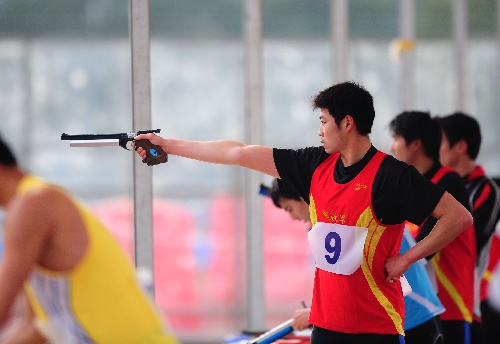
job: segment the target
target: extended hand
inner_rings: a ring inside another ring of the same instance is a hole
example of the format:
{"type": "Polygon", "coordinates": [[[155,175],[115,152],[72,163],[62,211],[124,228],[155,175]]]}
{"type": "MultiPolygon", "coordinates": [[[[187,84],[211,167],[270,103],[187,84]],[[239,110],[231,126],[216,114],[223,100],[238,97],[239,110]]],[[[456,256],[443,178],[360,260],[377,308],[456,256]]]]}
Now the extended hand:
{"type": "Polygon", "coordinates": [[[162,145],[164,142],[163,138],[152,133],[145,134],[141,134],[135,137],[131,145],[136,151],[140,156],[143,161],[151,165],[167,161],[165,151],[162,145]],[[151,155],[146,148],[153,146],[157,152],[158,151],[160,159],[150,156],[151,155]],[[146,144],[139,144],[139,142],[136,143],[135,141],[141,141],[145,142],[149,141],[152,145],[146,144]]]}

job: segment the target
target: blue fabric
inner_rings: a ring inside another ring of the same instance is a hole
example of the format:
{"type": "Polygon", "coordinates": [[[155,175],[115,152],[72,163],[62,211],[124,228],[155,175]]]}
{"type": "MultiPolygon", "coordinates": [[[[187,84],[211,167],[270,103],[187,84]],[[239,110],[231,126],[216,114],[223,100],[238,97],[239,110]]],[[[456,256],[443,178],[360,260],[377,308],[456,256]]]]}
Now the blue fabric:
{"type": "Polygon", "coordinates": [[[467,322],[464,322],[464,344],[471,344],[471,324],[467,322]]]}
{"type": "MultiPolygon", "coordinates": [[[[404,329],[409,330],[429,320],[435,316],[444,312],[445,309],[434,290],[425,268],[425,258],[414,263],[404,274],[409,283],[412,288],[412,293],[404,297],[405,305],[405,312],[404,329]]],[[[407,227],[406,226],[400,252],[401,254],[409,250],[416,243],[407,227]]]]}

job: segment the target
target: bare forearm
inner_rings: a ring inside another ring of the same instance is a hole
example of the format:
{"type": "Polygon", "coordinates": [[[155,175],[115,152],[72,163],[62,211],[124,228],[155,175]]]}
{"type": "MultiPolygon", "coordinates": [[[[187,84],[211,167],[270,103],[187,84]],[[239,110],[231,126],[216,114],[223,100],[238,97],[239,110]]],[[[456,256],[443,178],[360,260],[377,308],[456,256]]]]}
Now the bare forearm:
{"type": "Polygon", "coordinates": [[[246,147],[246,145],[239,142],[226,140],[218,141],[191,141],[172,139],[164,139],[164,143],[161,147],[169,154],[184,157],[206,162],[219,164],[232,165],[239,165],[238,152],[239,149],[246,147]]]}
{"type": "Polygon", "coordinates": [[[448,244],[465,230],[472,225],[472,216],[469,211],[465,208],[448,193],[445,193],[432,214],[438,221],[428,236],[427,236],[406,252],[404,254],[388,258],[385,264],[385,268],[387,273],[387,281],[391,283],[394,279],[398,279],[413,263],[438,251],[448,244]]]}
{"type": "Polygon", "coordinates": [[[406,252],[408,260],[412,262],[412,263],[435,253],[440,250],[452,241],[472,224],[472,219],[470,215],[465,209],[463,212],[453,213],[454,212],[447,213],[440,218],[430,233],[416,245],[406,252]]]}
{"type": "MultiPolygon", "coordinates": [[[[248,145],[240,142],[228,140],[214,141],[193,141],[163,138],[159,136],[151,134],[144,134],[136,137],[136,140],[145,139],[156,145],[160,145],[167,154],[179,156],[205,162],[219,164],[241,166],[267,174],[274,177],[279,177],[274,163],[273,152],[273,148],[259,145],[248,145]]],[[[143,159],[146,153],[139,147],[137,151],[143,159]]]]}

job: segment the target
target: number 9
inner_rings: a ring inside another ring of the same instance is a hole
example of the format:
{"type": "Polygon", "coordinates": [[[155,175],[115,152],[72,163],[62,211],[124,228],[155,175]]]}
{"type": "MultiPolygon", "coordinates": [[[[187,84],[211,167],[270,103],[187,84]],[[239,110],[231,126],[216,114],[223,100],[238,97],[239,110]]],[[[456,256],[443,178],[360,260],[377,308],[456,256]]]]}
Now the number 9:
{"type": "Polygon", "coordinates": [[[325,248],[329,253],[333,254],[333,256],[329,255],[325,255],[325,258],[329,264],[335,264],[338,260],[340,256],[341,250],[341,238],[339,234],[335,232],[330,232],[325,238],[325,248]],[[332,240],[334,240],[334,245],[331,244],[332,240]]]}

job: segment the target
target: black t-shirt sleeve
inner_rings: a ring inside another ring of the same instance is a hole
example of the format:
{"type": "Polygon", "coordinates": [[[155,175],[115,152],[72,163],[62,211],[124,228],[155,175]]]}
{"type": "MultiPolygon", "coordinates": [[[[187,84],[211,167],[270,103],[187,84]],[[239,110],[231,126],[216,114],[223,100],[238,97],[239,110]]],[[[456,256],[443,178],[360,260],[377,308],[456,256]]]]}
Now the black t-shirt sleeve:
{"type": "Polygon", "coordinates": [[[273,151],[274,161],[280,177],[280,187],[298,194],[308,203],[312,176],[316,168],[329,156],[322,147],[310,147],[296,150],[290,149],[284,149],[274,148],[273,151]]]}
{"type": "Polygon", "coordinates": [[[383,161],[375,178],[373,193],[373,204],[375,213],[382,223],[387,224],[392,224],[401,223],[406,220],[419,226],[432,212],[444,193],[444,189],[431,182],[422,175],[412,166],[400,161],[389,155],[383,161]]]}
{"type": "MultiPolygon", "coordinates": [[[[447,172],[436,184],[441,187],[449,193],[463,205],[468,209],[470,208],[468,203],[468,199],[466,190],[465,185],[463,180],[457,173],[453,172],[447,172]]],[[[437,219],[431,216],[421,225],[418,235],[416,239],[417,242],[421,240],[427,236],[432,230],[437,222],[437,219]]],[[[429,256],[428,259],[432,256],[429,256]]]]}

